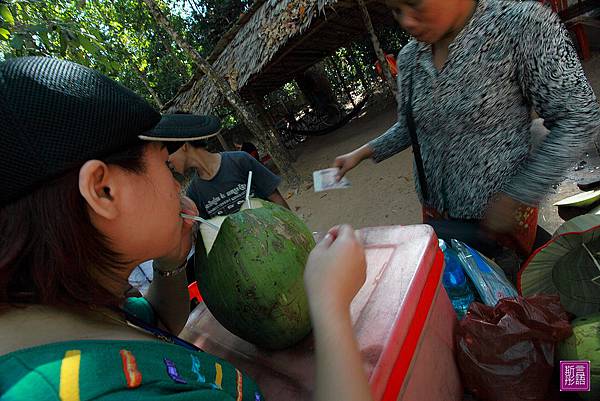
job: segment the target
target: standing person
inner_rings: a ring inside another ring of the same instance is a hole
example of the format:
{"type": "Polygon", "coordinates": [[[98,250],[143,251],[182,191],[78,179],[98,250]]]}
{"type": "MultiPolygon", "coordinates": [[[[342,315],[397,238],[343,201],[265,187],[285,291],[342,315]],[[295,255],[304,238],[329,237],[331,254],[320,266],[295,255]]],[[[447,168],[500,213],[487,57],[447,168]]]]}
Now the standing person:
{"type": "MultiPolygon", "coordinates": [[[[169,157],[170,163],[177,172],[192,174],[192,179],[186,193],[196,204],[200,212],[200,216],[207,219],[217,216],[232,214],[239,211],[245,200],[246,189],[249,172],[252,171],[251,196],[255,196],[278,204],[289,209],[289,206],[278,190],[281,179],[247,153],[241,151],[213,153],[207,150],[207,139],[210,135],[197,140],[185,142],[183,146],[169,157]]],[[[213,122],[218,128],[218,120],[213,122]]]]}
{"type": "MultiPolygon", "coordinates": [[[[179,333],[189,316],[184,265],[191,243],[192,221],[181,219],[180,212],[198,214],[191,200],[180,197],[180,186],[169,170],[167,147],[173,151],[186,127],[197,131],[205,128],[208,119],[202,116],[161,116],[139,96],[89,68],[52,58],[31,57],[11,59],[0,64],[0,179],[0,313],[0,400],[20,401],[89,400],[116,401],[125,400],[206,401],[264,400],[255,383],[227,362],[201,351],[171,333],[179,333]],[[154,258],[155,278],[146,298],[124,298],[128,276],[137,263],[154,258]],[[178,139],[169,134],[171,128],[178,127],[178,139]]],[[[350,226],[334,227],[309,255],[304,275],[315,339],[317,373],[314,400],[367,401],[371,398],[361,356],[352,333],[349,304],[365,279],[365,253],[350,226]]]]}
{"type": "Polygon", "coordinates": [[[233,137],[234,146],[237,151],[242,151],[248,153],[258,161],[260,162],[260,158],[258,150],[253,143],[244,141],[241,136],[237,135],[233,137]]]}
{"type": "Polygon", "coordinates": [[[421,150],[413,149],[416,156],[421,154],[423,167],[421,175],[417,164],[416,185],[423,207],[424,222],[436,220],[466,220],[479,223],[504,245],[524,256],[530,253],[536,236],[538,205],[552,185],[561,181],[565,173],[598,131],[600,116],[597,100],[585,76],[575,50],[558,16],[537,1],[473,0],[387,0],[387,4],[397,21],[414,39],[403,48],[398,56],[398,120],[387,132],[359,148],[335,159],[334,166],[340,168],[338,179],[368,157],[379,163],[412,145],[410,125],[421,150]],[[541,144],[530,152],[530,119],[532,108],[544,119],[549,132],[541,144]]]}

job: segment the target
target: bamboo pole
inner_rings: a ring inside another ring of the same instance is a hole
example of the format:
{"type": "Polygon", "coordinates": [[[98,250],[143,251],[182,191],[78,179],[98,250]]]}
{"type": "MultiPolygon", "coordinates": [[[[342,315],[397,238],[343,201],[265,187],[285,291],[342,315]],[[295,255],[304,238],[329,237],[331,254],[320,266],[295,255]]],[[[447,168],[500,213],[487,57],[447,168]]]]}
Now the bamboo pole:
{"type": "Polygon", "coordinates": [[[380,64],[388,87],[392,92],[395,96],[397,90],[396,83],[393,78],[388,64],[384,54],[381,48],[370,18],[368,10],[363,0],[356,0],[359,6],[362,15],[363,21],[368,32],[376,54],[380,64]]]}

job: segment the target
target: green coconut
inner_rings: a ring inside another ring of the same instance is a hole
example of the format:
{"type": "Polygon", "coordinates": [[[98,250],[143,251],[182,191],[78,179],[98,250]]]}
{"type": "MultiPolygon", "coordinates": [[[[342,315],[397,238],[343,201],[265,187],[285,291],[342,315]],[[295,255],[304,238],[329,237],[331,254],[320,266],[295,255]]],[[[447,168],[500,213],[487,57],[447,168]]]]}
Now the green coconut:
{"type": "Polygon", "coordinates": [[[311,330],[307,297],[304,287],[303,274],[307,258],[315,243],[311,233],[303,222],[291,211],[270,202],[252,199],[251,204],[234,214],[209,220],[213,225],[220,227],[218,231],[205,223],[201,225],[201,236],[196,243],[196,271],[199,289],[206,305],[215,318],[231,332],[245,340],[264,348],[275,349],[287,348],[304,338],[311,330]]]}
{"type": "Polygon", "coordinates": [[[557,353],[557,360],[590,360],[591,388],[591,392],[579,392],[578,394],[584,401],[600,400],[600,313],[597,313],[579,318],[572,322],[573,335],[558,345],[557,353]]]}

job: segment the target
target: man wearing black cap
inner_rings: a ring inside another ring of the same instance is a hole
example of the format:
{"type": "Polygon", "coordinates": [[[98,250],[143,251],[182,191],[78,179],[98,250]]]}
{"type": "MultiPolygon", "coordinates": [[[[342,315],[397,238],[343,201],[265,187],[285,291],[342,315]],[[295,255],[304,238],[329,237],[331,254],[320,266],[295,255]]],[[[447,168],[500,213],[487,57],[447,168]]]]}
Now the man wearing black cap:
{"type": "MultiPolygon", "coordinates": [[[[277,189],[281,179],[247,153],[240,151],[213,153],[207,149],[208,139],[217,135],[219,128],[219,121],[211,119],[210,124],[203,128],[193,127],[189,130],[184,130],[180,140],[186,141],[179,149],[170,155],[169,162],[174,174],[179,175],[188,174],[192,177],[186,192],[187,196],[194,201],[198,209],[199,215],[205,219],[232,214],[239,211],[245,201],[246,190],[249,173],[252,170],[252,176],[250,196],[268,200],[289,209],[288,204],[277,189]],[[185,140],[189,136],[194,139],[185,140]]],[[[149,261],[138,266],[130,278],[131,285],[139,289],[145,289],[152,276],[149,261]]],[[[187,277],[190,284],[194,283],[197,279],[195,274],[193,249],[187,263],[187,277]]],[[[178,136],[177,131],[182,124],[174,125],[170,128],[165,126],[163,133],[168,133],[169,142],[178,136]]],[[[172,116],[191,116],[191,113],[177,112],[172,116]]]]}

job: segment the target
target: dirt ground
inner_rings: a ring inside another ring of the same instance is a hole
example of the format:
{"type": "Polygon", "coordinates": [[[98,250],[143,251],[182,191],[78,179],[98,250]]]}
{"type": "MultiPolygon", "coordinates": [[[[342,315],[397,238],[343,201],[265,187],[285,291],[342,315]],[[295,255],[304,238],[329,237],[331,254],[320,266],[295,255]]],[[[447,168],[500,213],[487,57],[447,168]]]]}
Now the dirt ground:
{"type": "MultiPolygon", "coordinates": [[[[356,228],[389,225],[405,225],[421,223],[420,206],[414,190],[412,168],[412,154],[410,149],[376,165],[370,160],[365,161],[347,175],[352,184],[352,188],[316,193],[312,187],[312,171],[330,167],[336,156],[352,150],[382,133],[396,121],[395,104],[379,100],[379,104],[371,105],[361,115],[339,130],[321,137],[311,137],[297,148],[298,158],[295,164],[304,181],[300,190],[297,194],[288,193],[290,206],[307,224],[312,231],[324,231],[337,224],[348,223],[356,228]]],[[[571,170],[568,178],[555,189],[542,206],[539,221],[540,225],[550,232],[554,232],[562,222],[552,204],[556,201],[578,192],[574,180],[584,175],[600,175],[600,156],[591,142],[584,168],[578,171],[571,170]]],[[[597,95],[600,95],[600,51],[594,51],[591,59],[584,63],[587,76],[597,95]]],[[[600,40],[593,43],[600,45],[600,40]]]]}

